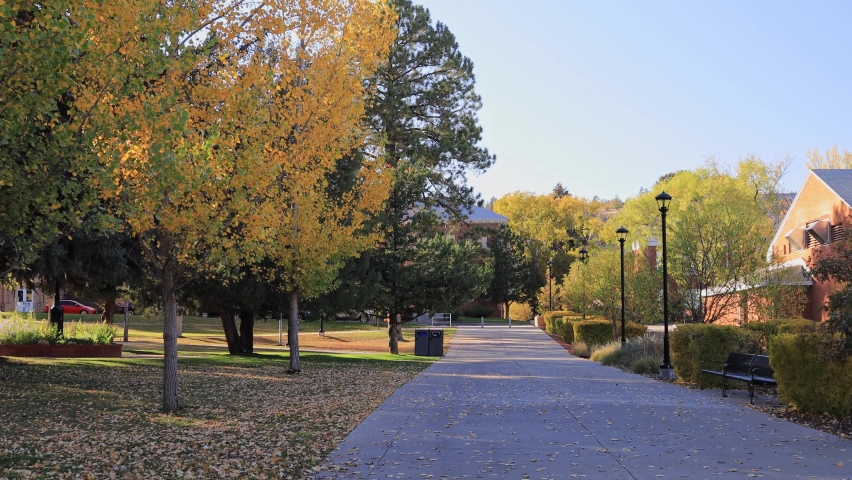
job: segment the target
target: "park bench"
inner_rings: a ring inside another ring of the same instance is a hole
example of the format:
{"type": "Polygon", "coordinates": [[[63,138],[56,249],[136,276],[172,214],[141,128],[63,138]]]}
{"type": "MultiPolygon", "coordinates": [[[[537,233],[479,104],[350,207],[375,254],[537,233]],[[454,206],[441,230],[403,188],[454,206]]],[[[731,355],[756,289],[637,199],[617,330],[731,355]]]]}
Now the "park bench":
{"type": "Polygon", "coordinates": [[[727,390],[728,380],[731,379],[742,381],[747,385],[750,397],[750,404],[754,403],[754,390],[755,386],[769,385],[777,385],[774,376],[774,372],[770,366],[768,356],[735,352],[730,353],[721,370],[702,369],[702,374],[721,376],[723,380],[722,396],[727,398],[727,390]]]}

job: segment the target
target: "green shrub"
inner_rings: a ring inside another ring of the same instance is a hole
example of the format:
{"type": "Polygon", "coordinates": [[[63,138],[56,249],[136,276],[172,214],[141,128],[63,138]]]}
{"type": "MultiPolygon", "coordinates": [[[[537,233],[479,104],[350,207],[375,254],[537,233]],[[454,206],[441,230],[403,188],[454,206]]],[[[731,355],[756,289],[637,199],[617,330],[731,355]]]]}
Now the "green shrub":
{"type": "Polygon", "coordinates": [[[592,347],[605,344],[611,342],[613,339],[611,322],[604,320],[584,320],[573,322],[574,334],[574,341],[583,342],[592,347]]]}
{"type": "Polygon", "coordinates": [[[574,342],[571,346],[571,351],[573,355],[585,358],[588,358],[591,354],[591,350],[588,345],[583,342],[574,342]]]}
{"type": "MultiPolygon", "coordinates": [[[[625,331],[627,339],[638,337],[643,337],[647,331],[647,327],[638,323],[634,322],[627,322],[625,325],[625,331]]],[[[621,325],[619,320],[616,327],[616,338],[620,340],[621,336],[621,325]]]]}
{"type": "MultiPolygon", "coordinates": [[[[680,325],[670,336],[670,344],[672,361],[677,377],[685,382],[698,383],[701,379],[701,368],[721,369],[729,353],[733,352],[756,353],[760,352],[760,337],[756,332],[732,326],[724,326],[709,324],[694,324],[692,325],[680,325]]],[[[721,386],[721,379],[717,377],[703,378],[706,385],[721,386]]]]}
{"type": "Polygon", "coordinates": [[[552,311],[546,312],[544,314],[545,318],[555,316],[566,317],[570,317],[577,316],[577,314],[573,312],[569,311],[563,311],[556,310],[552,311]]]}
{"type": "Polygon", "coordinates": [[[776,319],[763,322],[751,322],[741,325],[744,329],[755,332],[759,337],[762,350],[760,353],[766,353],[768,350],[768,345],[772,338],[780,333],[804,333],[813,329],[815,322],[806,319],[798,318],[796,319],[776,319]]]}
{"type": "Polygon", "coordinates": [[[782,319],[776,319],[774,320],[770,320],[763,322],[751,322],[743,324],[742,328],[755,332],[762,337],[764,342],[778,334],[778,328],[786,321],[782,319]]]}
{"type": "Polygon", "coordinates": [[[609,366],[624,367],[628,358],[628,352],[624,349],[623,349],[620,341],[614,341],[597,348],[593,351],[590,357],[591,360],[599,362],[603,365],[609,366]]]}
{"type": "Polygon", "coordinates": [[[777,334],[787,333],[792,334],[797,334],[812,333],[816,329],[818,324],[811,320],[801,318],[799,319],[794,319],[788,320],[780,325],[777,334]]]}
{"type": "Polygon", "coordinates": [[[556,333],[567,343],[574,343],[574,333],[573,326],[574,320],[561,319],[561,321],[557,329],[556,333]]]}
{"type": "Polygon", "coordinates": [[[568,311],[550,311],[543,314],[545,322],[546,329],[548,332],[558,334],[557,329],[558,325],[556,323],[556,319],[572,319],[578,315],[574,312],[568,311]]]}
{"type": "Polygon", "coordinates": [[[643,356],[631,365],[631,372],[638,374],[659,374],[659,366],[661,363],[661,358],[653,356],[643,356]]]}
{"type": "Polygon", "coordinates": [[[819,413],[829,412],[838,415],[849,415],[852,411],[852,359],[848,356],[828,356],[822,347],[827,339],[826,334],[808,333],[799,335],[780,333],[771,340],[769,347],[770,363],[775,373],[780,398],[784,403],[789,403],[806,412],[819,413]]]}
{"type": "MultiPolygon", "coordinates": [[[[490,317],[493,312],[493,308],[487,306],[475,305],[466,308],[463,310],[464,316],[476,318],[486,317],[490,317]]],[[[510,316],[513,318],[519,318],[512,315],[512,311],[516,304],[512,304],[510,307],[510,316]]]]}
{"type": "Polygon", "coordinates": [[[552,316],[545,315],[545,328],[547,332],[552,333],[556,333],[556,328],[554,324],[554,320],[552,316]]]}
{"type": "MultiPolygon", "coordinates": [[[[683,379],[687,378],[687,370],[691,371],[692,365],[691,356],[689,352],[689,348],[692,336],[695,331],[703,325],[701,324],[680,324],[674,331],[670,331],[670,348],[671,362],[678,378],[683,379]]],[[[689,378],[693,378],[690,373],[689,378]]]]}
{"type": "Polygon", "coordinates": [[[94,323],[85,323],[78,321],[64,323],[63,335],[59,334],[56,325],[51,325],[47,320],[35,321],[23,318],[8,318],[0,321],[0,344],[36,344],[43,340],[53,344],[61,343],[82,344],[111,344],[115,335],[115,329],[111,326],[100,322],[94,323]]]}

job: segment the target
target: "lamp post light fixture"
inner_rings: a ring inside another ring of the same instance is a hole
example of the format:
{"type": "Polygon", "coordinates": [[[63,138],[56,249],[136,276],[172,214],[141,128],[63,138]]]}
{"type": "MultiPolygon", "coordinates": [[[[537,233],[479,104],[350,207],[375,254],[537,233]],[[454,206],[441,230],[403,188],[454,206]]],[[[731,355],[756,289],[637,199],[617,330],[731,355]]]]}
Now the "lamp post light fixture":
{"type": "Polygon", "coordinates": [[[553,263],[552,259],[547,261],[548,271],[548,276],[549,298],[549,311],[553,311],[552,294],[552,269],[553,263]]]}
{"type": "Polygon", "coordinates": [[[621,274],[621,340],[622,346],[626,343],[625,320],[625,297],[624,264],[624,246],[628,232],[628,230],[622,226],[616,230],[616,232],[620,246],[621,274]]]}
{"type": "Polygon", "coordinates": [[[658,206],[661,213],[662,225],[662,239],[663,291],[664,323],[664,343],[663,362],[660,368],[660,376],[664,378],[673,378],[673,368],[670,359],[670,348],[668,322],[669,318],[668,299],[667,251],[666,234],[666,215],[668,211],[672,196],[663,191],[655,197],[658,206]]]}
{"type": "MultiPolygon", "coordinates": [[[[583,295],[582,298],[583,305],[582,306],[582,318],[585,319],[586,305],[586,298],[585,291],[586,293],[585,274],[585,267],[583,270],[583,275],[581,276],[582,290],[583,295]]],[[[588,261],[588,252],[585,247],[584,247],[579,250],[580,258],[581,262],[584,264],[588,261]]]]}

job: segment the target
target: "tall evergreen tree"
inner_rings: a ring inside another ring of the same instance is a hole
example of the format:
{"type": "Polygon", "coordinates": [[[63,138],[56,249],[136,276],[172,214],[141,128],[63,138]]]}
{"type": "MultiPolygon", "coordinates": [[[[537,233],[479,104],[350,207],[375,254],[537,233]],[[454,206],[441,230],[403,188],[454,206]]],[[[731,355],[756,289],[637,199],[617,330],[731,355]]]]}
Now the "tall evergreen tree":
{"type": "Polygon", "coordinates": [[[437,209],[446,220],[460,219],[478,199],[466,182],[467,172],[484,172],[494,161],[494,156],[479,145],[482,131],[476,115],[481,106],[481,99],[474,90],[473,63],[460,52],[454,36],[443,23],[432,23],[428,10],[407,0],[392,1],[398,15],[396,26],[399,35],[391,48],[387,60],[373,77],[377,92],[367,108],[367,119],[372,130],[385,139],[385,163],[394,173],[393,186],[384,212],[377,218],[382,236],[373,255],[373,268],[380,274],[382,294],[376,297],[376,304],[389,318],[389,349],[397,354],[397,339],[401,337],[401,322],[417,312],[410,311],[422,271],[414,267],[420,238],[427,234],[438,219],[432,209],[437,209]]]}

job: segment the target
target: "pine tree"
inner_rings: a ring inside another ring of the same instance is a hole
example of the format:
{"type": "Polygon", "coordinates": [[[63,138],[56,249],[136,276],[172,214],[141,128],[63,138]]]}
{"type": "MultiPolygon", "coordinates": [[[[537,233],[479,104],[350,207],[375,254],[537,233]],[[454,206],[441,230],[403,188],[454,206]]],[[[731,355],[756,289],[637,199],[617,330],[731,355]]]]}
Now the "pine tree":
{"type": "Polygon", "coordinates": [[[449,221],[461,219],[478,198],[466,183],[467,172],[484,172],[494,161],[494,156],[479,145],[482,131],[476,115],[482,102],[474,89],[473,63],[460,52],[454,36],[443,23],[432,23],[428,10],[407,0],[392,1],[398,15],[396,23],[398,35],[386,59],[373,79],[376,93],[369,103],[367,118],[372,130],[385,139],[385,163],[394,174],[391,192],[384,211],[376,220],[381,236],[373,254],[373,268],[380,274],[382,292],[372,304],[389,318],[389,349],[397,354],[397,341],[401,336],[401,322],[409,320],[422,305],[415,306],[416,289],[422,274],[415,265],[420,238],[426,238],[439,220],[432,209],[437,208],[449,221]]]}

